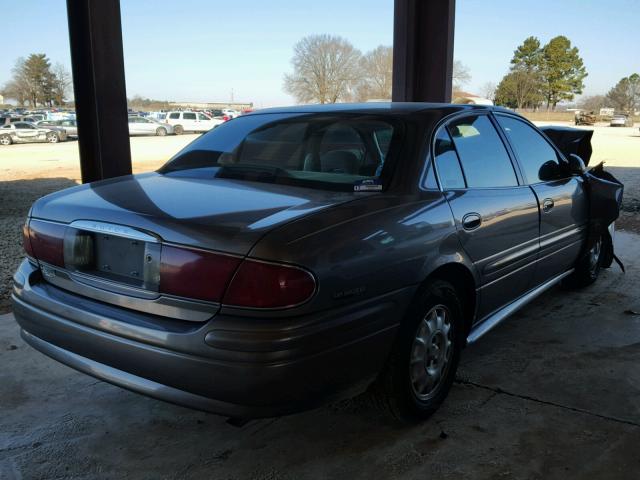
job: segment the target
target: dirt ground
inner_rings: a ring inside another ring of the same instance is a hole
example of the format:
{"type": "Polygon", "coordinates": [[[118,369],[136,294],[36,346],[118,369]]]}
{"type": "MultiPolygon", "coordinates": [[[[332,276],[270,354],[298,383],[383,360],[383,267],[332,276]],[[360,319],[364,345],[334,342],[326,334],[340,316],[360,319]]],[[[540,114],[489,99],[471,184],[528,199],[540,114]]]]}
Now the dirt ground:
{"type": "Polygon", "coordinates": [[[457,381],[444,405],[429,421],[410,427],[399,427],[372,407],[367,395],[298,415],[251,422],[239,428],[226,424],[225,419],[152,400],[93,379],[51,360],[23,343],[12,315],[0,316],[0,467],[0,479],[195,479],[236,480],[377,479],[455,479],[598,480],[637,479],[640,475],[640,369],[640,315],[630,313],[640,311],[640,259],[636,252],[640,236],[618,231],[616,248],[628,271],[623,275],[617,267],[603,272],[596,284],[577,292],[554,288],[464,351],[457,381]]]}
{"type": "MultiPolygon", "coordinates": [[[[21,228],[30,205],[38,198],[49,193],[72,185],[80,181],[80,175],[77,142],[66,142],[58,144],[23,144],[0,148],[0,244],[0,314],[10,310],[9,295],[12,274],[22,257],[21,228]]],[[[640,131],[636,128],[612,128],[601,124],[594,127],[581,127],[594,129],[592,166],[601,161],[625,184],[625,195],[623,211],[617,225],[619,229],[640,232],[640,131]]],[[[132,162],[135,173],[154,170],[198,136],[196,135],[159,137],[136,137],[131,139],[132,162]]],[[[554,124],[571,125],[567,122],[554,122],[554,124]]],[[[551,122],[535,122],[543,126],[551,122]]]]}

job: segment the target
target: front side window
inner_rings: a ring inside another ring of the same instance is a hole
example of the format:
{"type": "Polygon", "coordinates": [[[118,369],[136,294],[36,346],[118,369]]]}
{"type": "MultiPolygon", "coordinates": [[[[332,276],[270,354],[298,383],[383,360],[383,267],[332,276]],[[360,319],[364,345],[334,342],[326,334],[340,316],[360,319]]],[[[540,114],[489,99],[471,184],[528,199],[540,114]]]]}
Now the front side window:
{"type": "Polygon", "coordinates": [[[505,187],[518,185],[514,169],[506,149],[496,130],[490,120],[486,115],[464,117],[451,122],[448,126],[449,133],[455,145],[468,187],[472,188],[505,187]]]}
{"type": "Polygon", "coordinates": [[[199,120],[203,120],[206,121],[211,119],[207,116],[203,114],[198,114],[198,118],[199,120]]]}
{"type": "Polygon", "coordinates": [[[223,124],[196,140],[177,155],[161,169],[161,173],[172,174],[189,170],[210,168],[212,176],[220,178],[233,178],[271,183],[285,183],[315,188],[353,191],[364,182],[370,190],[381,188],[381,177],[386,160],[392,153],[400,130],[395,119],[387,119],[375,115],[354,117],[323,114],[287,114],[264,114],[244,116],[223,124]],[[390,133],[384,157],[377,146],[375,135],[381,131],[390,133]]]}
{"type": "Polygon", "coordinates": [[[15,125],[16,129],[32,129],[35,128],[31,125],[27,123],[19,122],[17,122],[13,125],[15,125]]]}
{"type": "Polygon", "coordinates": [[[511,117],[500,115],[496,115],[498,122],[504,131],[510,143],[514,150],[520,164],[524,171],[523,172],[528,183],[534,183],[556,179],[563,175],[560,162],[557,153],[547,141],[533,128],[520,120],[511,117]]]}
{"type": "Polygon", "coordinates": [[[176,112],[172,113],[169,116],[170,119],[179,119],[180,117],[180,113],[176,112]]]}
{"type": "Polygon", "coordinates": [[[194,113],[184,113],[183,115],[183,119],[186,120],[195,120],[196,118],[196,114],[194,113]]]}

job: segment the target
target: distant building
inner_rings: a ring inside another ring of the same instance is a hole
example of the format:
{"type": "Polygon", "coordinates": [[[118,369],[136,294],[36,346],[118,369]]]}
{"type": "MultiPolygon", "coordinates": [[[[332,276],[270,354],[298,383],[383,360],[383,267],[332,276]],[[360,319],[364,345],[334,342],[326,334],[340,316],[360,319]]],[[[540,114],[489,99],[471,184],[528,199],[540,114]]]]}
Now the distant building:
{"type": "Polygon", "coordinates": [[[226,108],[240,111],[254,108],[252,102],[169,102],[169,104],[172,108],[181,109],[226,109],[226,108]]]}
{"type": "Polygon", "coordinates": [[[452,103],[457,104],[464,104],[487,105],[493,105],[493,102],[489,99],[484,98],[474,94],[462,91],[454,91],[452,97],[453,95],[452,103]]]}

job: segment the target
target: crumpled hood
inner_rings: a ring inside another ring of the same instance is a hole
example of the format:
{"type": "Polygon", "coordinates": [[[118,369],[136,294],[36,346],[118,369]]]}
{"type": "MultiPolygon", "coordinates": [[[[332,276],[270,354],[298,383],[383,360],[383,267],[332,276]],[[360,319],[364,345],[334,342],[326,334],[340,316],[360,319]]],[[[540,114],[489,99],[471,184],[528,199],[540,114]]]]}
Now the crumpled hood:
{"type": "Polygon", "coordinates": [[[539,127],[554,143],[567,158],[571,154],[577,154],[584,162],[585,166],[589,164],[592,153],[591,139],[594,131],[568,127],[552,126],[539,127]]]}
{"type": "Polygon", "coordinates": [[[334,192],[282,185],[222,179],[164,175],[155,172],[116,178],[70,188],[41,198],[33,206],[32,217],[67,223],[77,220],[95,220],[133,227],[159,236],[165,241],[245,255],[267,231],[300,217],[353,199],[354,195],[347,192],[334,192]]]}

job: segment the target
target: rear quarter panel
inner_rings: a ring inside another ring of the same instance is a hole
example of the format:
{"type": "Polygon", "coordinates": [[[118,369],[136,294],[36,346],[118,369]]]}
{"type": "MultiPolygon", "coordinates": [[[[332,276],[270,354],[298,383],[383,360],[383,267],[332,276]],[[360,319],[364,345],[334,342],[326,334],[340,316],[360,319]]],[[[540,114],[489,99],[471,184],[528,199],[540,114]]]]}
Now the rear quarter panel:
{"type": "Polygon", "coordinates": [[[374,194],[307,216],[268,233],[252,250],[250,257],[282,261],[304,266],[313,272],[318,282],[318,289],[313,299],[303,306],[293,309],[295,314],[326,309],[381,296],[389,292],[405,288],[416,288],[437,266],[453,262],[466,264],[471,271],[471,265],[462,252],[450,209],[441,192],[431,191],[410,195],[374,194]]]}

